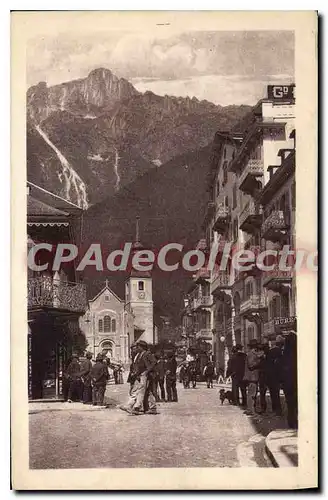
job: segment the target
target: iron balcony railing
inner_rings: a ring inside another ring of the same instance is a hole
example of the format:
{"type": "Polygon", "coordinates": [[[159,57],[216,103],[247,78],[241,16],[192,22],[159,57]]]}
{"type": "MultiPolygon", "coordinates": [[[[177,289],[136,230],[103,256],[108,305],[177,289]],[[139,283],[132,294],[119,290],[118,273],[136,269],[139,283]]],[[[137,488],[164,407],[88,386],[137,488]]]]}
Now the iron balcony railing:
{"type": "Polygon", "coordinates": [[[222,202],[220,202],[216,207],[215,215],[215,219],[225,219],[229,216],[230,212],[230,208],[227,206],[222,202]]]}
{"type": "Polygon", "coordinates": [[[60,310],[83,313],[87,310],[87,298],[85,285],[81,283],[67,282],[56,281],[49,277],[28,278],[28,308],[46,307],[53,308],[60,310]]]}
{"type": "Polygon", "coordinates": [[[202,296],[195,299],[195,308],[206,307],[210,307],[212,304],[212,297],[210,296],[202,296]]]}
{"type": "Polygon", "coordinates": [[[194,276],[194,280],[196,281],[202,279],[207,280],[205,279],[210,279],[210,270],[205,267],[201,267],[203,268],[198,269],[195,274],[194,276]]]}
{"type": "Polygon", "coordinates": [[[268,231],[273,230],[277,230],[277,231],[286,229],[287,226],[285,218],[284,213],[283,211],[273,211],[265,220],[262,225],[261,230],[263,235],[265,235],[268,231]]]}
{"type": "Polygon", "coordinates": [[[256,216],[260,216],[262,213],[262,209],[260,206],[256,206],[253,199],[251,199],[246,205],[241,213],[239,217],[239,224],[241,227],[248,217],[252,216],[252,217],[256,216]]]}
{"type": "Polygon", "coordinates": [[[269,271],[264,271],[262,277],[263,275],[263,284],[264,286],[272,281],[276,280],[283,281],[287,281],[291,280],[295,272],[291,269],[287,270],[282,270],[280,269],[278,264],[276,264],[274,268],[275,269],[273,269],[269,271]]]}
{"type": "Polygon", "coordinates": [[[266,308],[266,298],[259,295],[253,295],[241,302],[240,309],[240,313],[244,313],[248,311],[254,310],[254,311],[266,308]]]}
{"type": "Polygon", "coordinates": [[[263,174],[264,167],[263,166],[263,160],[252,159],[248,161],[248,162],[240,177],[239,182],[239,188],[243,183],[249,174],[250,175],[256,177],[262,176],[263,174]]]}
{"type": "Polygon", "coordinates": [[[227,271],[213,270],[212,275],[211,286],[212,284],[212,290],[216,289],[217,288],[228,288],[229,286],[229,281],[230,279],[229,274],[227,271]]]}

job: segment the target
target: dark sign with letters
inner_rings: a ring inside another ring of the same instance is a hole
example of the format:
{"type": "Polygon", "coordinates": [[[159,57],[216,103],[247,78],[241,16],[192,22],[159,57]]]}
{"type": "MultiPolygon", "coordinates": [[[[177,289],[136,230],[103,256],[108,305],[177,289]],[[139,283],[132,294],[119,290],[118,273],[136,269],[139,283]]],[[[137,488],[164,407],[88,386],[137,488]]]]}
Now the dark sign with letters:
{"type": "Polygon", "coordinates": [[[295,86],[294,84],[292,85],[268,85],[268,99],[276,101],[291,101],[295,100],[295,86]]]}

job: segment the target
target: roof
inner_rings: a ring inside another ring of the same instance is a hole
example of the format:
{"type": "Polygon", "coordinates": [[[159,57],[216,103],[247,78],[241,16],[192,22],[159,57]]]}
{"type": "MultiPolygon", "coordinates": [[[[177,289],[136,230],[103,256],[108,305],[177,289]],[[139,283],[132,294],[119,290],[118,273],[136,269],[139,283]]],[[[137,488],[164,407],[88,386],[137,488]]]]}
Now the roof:
{"type": "Polygon", "coordinates": [[[130,273],[130,277],[147,278],[151,278],[151,272],[149,271],[141,271],[137,270],[134,268],[133,267],[130,273]]]}
{"type": "Polygon", "coordinates": [[[261,120],[260,121],[256,121],[247,129],[246,135],[239,149],[235,158],[231,161],[229,166],[229,170],[234,172],[234,171],[238,170],[240,164],[243,159],[245,154],[248,150],[249,146],[252,145],[252,141],[254,141],[257,137],[266,127],[274,128],[278,129],[286,127],[286,122],[277,122],[261,120]]]}
{"type": "Polygon", "coordinates": [[[263,187],[258,196],[257,201],[264,205],[265,205],[273,198],[275,194],[278,190],[295,171],[295,150],[282,162],[281,166],[277,166],[277,170],[272,176],[268,183],[263,187]]]}
{"type": "Polygon", "coordinates": [[[121,302],[123,302],[123,300],[119,297],[118,296],[112,289],[110,289],[108,285],[105,285],[98,293],[94,298],[90,299],[89,298],[89,302],[93,302],[106,291],[110,292],[115,298],[121,302]]]}
{"type": "Polygon", "coordinates": [[[53,193],[27,180],[27,185],[29,189],[30,194],[28,195],[58,210],[61,210],[70,214],[81,214],[82,210],[80,207],[56,194],[53,193]]]}
{"type": "Polygon", "coordinates": [[[55,216],[66,217],[69,215],[68,213],[53,207],[37,199],[30,195],[27,195],[27,216],[55,216]]]}

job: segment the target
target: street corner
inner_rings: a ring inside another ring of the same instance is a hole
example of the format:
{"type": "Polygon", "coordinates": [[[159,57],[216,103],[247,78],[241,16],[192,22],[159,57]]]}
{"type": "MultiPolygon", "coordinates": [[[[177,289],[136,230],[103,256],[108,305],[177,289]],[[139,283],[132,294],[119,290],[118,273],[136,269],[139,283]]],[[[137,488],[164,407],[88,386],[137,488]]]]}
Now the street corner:
{"type": "Polygon", "coordinates": [[[298,434],[297,430],[291,429],[276,429],[267,435],[265,442],[266,451],[272,462],[275,467],[298,467],[298,434]]]}

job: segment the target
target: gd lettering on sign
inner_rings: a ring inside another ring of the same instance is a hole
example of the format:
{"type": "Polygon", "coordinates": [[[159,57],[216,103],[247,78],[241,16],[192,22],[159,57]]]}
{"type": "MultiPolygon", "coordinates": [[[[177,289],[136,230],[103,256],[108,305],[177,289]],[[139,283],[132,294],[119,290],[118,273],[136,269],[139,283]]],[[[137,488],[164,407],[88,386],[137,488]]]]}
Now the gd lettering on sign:
{"type": "Polygon", "coordinates": [[[271,98],[276,100],[289,99],[294,99],[295,97],[294,93],[295,87],[295,85],[269,85],[268,88],[268,98],[271,98]]]}

